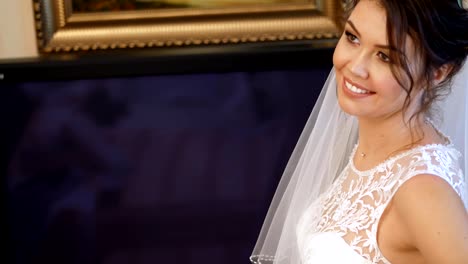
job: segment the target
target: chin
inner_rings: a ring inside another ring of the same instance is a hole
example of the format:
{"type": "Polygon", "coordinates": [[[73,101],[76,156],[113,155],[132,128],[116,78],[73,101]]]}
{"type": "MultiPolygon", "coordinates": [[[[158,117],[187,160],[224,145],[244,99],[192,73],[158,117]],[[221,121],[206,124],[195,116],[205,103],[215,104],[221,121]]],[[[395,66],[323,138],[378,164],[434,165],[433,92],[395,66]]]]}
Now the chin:
{"type": "Polygon", "coordinates": [[[359,116],[360,114],[359,110],[355,107],[351,106],[350,105],[346,103],[341,101],[342,100],[338,100],[338,104],[339,104],[341,110],[346,113],[353,116],[359,116]]]}

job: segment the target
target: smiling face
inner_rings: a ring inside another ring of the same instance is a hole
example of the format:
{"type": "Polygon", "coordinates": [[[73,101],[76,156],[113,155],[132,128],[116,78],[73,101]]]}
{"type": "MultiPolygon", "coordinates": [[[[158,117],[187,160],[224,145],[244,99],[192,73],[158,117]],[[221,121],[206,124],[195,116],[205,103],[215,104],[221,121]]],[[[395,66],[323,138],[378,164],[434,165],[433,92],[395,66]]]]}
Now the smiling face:
{"type": "MultiPolygon", "coordinates": [[[[361,118],[376,119],[383,119],[401,115],[407,93],[401,86],[392,73],[391,68],[390,49],[396,49],[389,47],[386,26],[386,13],[376,0],[362,0],[356,5],[345,26],[344,32],[337,45],[334,53],[333,60],[336,72],[338,101],[342,109],[346,112],[361,118]]],[[[408,36],[405,50],[403,50],[411,61],[416,61],[411,40],[408,36]]],[[[410,107],[415,108],[414,103],[410,107]]]]}

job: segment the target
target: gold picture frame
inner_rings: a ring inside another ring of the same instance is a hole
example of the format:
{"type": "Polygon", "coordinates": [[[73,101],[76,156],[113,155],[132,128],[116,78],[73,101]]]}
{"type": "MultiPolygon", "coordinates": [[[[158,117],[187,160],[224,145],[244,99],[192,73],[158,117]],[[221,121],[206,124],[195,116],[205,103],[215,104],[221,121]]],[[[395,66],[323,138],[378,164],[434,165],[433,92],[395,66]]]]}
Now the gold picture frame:
{"type": "Polygon", "coordinates": [[[236,44],[254,42],[267,42],[309,40],[328,40],[334,44],[341,32],[340,23],[343,8],[341,0],[306,0],[302,3],[293,2],[288,3],[284,1],[280,4],[265,4],[208,8],[176,8],[112,11],[84,12],[73,12],[72,0],[33,0],[39,53],[73,52],[99,50],[141,48],[173,47],[193,45],[209,45],[236,44]]]}

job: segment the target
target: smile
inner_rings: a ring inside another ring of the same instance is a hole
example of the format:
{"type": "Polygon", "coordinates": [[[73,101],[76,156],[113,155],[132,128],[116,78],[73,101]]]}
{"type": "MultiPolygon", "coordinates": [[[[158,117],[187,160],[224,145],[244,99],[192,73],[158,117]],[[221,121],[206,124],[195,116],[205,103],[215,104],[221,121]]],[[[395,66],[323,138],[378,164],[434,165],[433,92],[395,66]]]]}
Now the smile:
{"type": "Polygon", "coordinates": [[[359,88],[353,85],[345,80],[344,82],[347,89],[355,93],[362,94],[371,94],[371,92],[367,90],[359,88]]]}

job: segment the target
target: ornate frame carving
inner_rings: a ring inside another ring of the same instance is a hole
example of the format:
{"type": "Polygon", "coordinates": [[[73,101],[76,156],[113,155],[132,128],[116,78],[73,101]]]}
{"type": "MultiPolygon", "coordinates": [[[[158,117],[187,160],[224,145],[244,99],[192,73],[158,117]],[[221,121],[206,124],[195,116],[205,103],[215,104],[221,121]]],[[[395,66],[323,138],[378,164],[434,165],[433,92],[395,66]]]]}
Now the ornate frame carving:
{"type": "Polygon", "coordinates": [[[324,40],[335,43],[341,32],[340,19],[343,7],[340,0],[309,0],[303,4],[282,4],[229,8],[199,9],[194,8],[106,12],[74,13],[72,9],[72,0],[34,0],[34,11],[39,52],[44,53],[71,52],[116,49],[143,48],[172,47],[191,45],[211,45],[236,44],[252,42],[269,42],[305,40],[324,40]]]}

